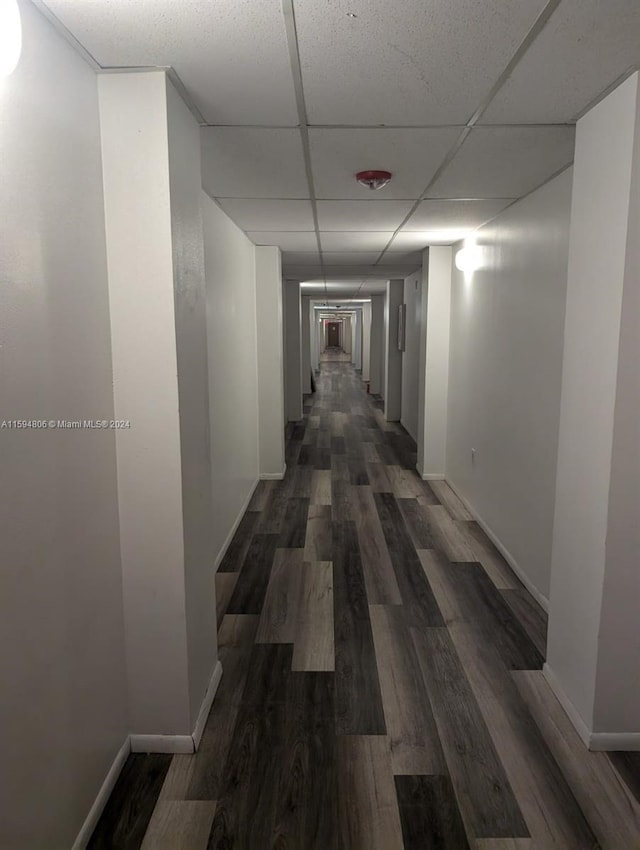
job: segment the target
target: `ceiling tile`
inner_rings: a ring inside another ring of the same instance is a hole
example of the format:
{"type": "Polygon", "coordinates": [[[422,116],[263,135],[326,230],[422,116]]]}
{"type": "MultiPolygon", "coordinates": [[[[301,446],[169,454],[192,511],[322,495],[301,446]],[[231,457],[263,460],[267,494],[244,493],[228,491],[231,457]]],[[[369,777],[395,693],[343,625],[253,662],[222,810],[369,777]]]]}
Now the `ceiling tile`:
{"type": "Polygon", "coordinates": [[[319,225],[321,231],[395,231],[409,211],[413,205],[413,201],[398,201],[377,199],[365,201],[317,201],[319,225]]]}
{"type": "Polygon", "coordinates": [[[491,199],[487,200],[427,200],[422,202],[401,231],[431,231],[475,229],[496,215],[503,209],[511,203],[513,199],[491,199]]]}
{"type": "Polygon", "coordinates": [[[79,2],[75,0],[46,0],[46,4],[61,22],[103,67],[173,66],[206,121],[213,124],[297,125],[297,111],[280,0],[140,0],[110,0],[106,2],[79,2]]]}
{"type": "Polygon", "coordinates": [[[306,2],[294,0],[304,88],[310,122],[318,124],[419,125],[465,123],[491,88],[545,5],[547,0],[429,0],[406,0],[400,5],[384,0],[350,0],[348,7],[338,2],[306,2]],[[347,17],[348,10],[358,17],[347,17]]]}
{"type": "Polygon", "coordinates": [[[282,231],[268,231],[264,232],[256,231],[250,231],[246,233],[248,237],[255,245],[268,246],[276,246],[280,247],[282,251],[301,252],[310,252],[317,251],[317,241],[315,231],[288,232],[282,231]]]}
{"type": "Polygon", "coordinates": [[[379,261],[379,265],[388,266],[420,266],[422,263],[422,255],[421,251],[413,251],[411,252],[387,252],[379,261]]]}
{"type": "Polygon", "coordinates": [[[461,131],[457,128],[421,129],[374,128],[370,129],[313,129],[309,130],[312,166],[316,197],[328,199],[365,199],[372,191],[358,184],[354,176],[359,171],[377,169],[390,171],[393,176],[391,182],[377,193],[384,199],[418,199],[461,131]]]}
{"type": "Polygon", "coordinates": [[[474,231],[471,227],[466,229],[452,229],[436,231],[402,231],[398,233],[389,247],[387,251],[391,253],[402,252],[409,250],[421,250],[429,245],[450,245],[466,237],[470,233],[474,231]]]}
{"type": "Polygon", "coordinates": [[[318,252],[284,252],[282,257],[283,263],[303,266],[320,265],[320,256],[318,252]]]}
{"type": "Polygon", "coordinates": [[[323,252],[323,260],[326,266],[367,265],[374,264],[381,252],[323,252]]]}
{"type": "Polygon", "coordinates": [[[433,198],[514,198],[527,194],[573,160],[575,131],[573,127],[480,127],[474,128],[456,156],[428,193],[433,198]]]}
{"type": "Polygon", "coordinates": [[[202,182],[204,190],[212,197],[247,198],[305,198],[309,196],[300,135],[297,129],[250,128],[242,127],[202,127],[201,132],[202,182]]]}
{"type": "Polygon", "coordinates": [[[640,2],[632,0],[563,0],[541,33],[524,56],[481,119],[482,123],[558,123],[572,121],[596,98],[630,68],[640,63],[640,2]]]}
{"type": "Polygon", "coordinates": [[[310,201],[300,200],[239,199],[238,199],[224,199],[219,201],[220,206],[239,227],[246,231],[293,231],[297,230],[308,231],[313,229],[313,219],[310,201]]]}
{"type": "Polygon", "coordinates": [[[392,237],[394,231],[375,231],[365,232],[351,231],[341,232],[321,231],[320,236],[323,251],[337,252],[342,251],[382,251],[392,237]]]}

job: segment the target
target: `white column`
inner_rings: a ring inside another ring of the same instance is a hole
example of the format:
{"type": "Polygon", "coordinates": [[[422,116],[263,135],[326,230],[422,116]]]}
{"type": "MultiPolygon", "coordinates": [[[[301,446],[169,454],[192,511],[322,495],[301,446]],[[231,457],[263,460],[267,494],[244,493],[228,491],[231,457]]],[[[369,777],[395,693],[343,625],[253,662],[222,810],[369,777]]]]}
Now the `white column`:
{"type": "Polygon", "coordinates": [[[452,260],[452,247],[433,246],[423,251],[420,330],[420,340],[417,461],[417,470],[424,479],[441,479],[445,478],[447,418],[452,260]]]}
{"type": "Polygon", "coordinates": [[[302,358],[301,335],[301,293],[299,281],[286,279],[283,283],[284,293],[284,309],[285,313],[284,328],[285,376],[285,412],[287,421],[298,421],[302,419],[303,413],[302,388],[302,358]]]}
{"type": "Polygon", "coordinates": [[[203,241],[200,213],[199,127],[162,71],[137,74],[102,75],[98,76],[111,321],[115,416],[131,421],[131,428],[116,431],[124,608],[132,745],[136,749],[157,749],[160,735],[173,750],[190,751],[195,722],[217,659],[211,536],[211,493],[203,241]]]}
{"type": "Polygon", "coordinates": [[[556,497],[553,540],[548,650],[545,674],[584,740],[596,749],[640,749],[640,620],[638,616],[640,531],[640,387],[638,367],[640,360],[640,242],[640,117],[638,76],[637,72],[578,122],[573,184],[556,497]]]}
{"type": "Polygon", "coordinates": [[[345,353],[351,355],[352,353],[352,335],[351,320],[342,319],[340,324],[342,335],[342,346],[345,353]]]}
{"type": "Polygon", "coordinates": [[[371,302],[363,303],[362,354],[362,379],[365,383],[370,380],[370,345],[371,323],[371,302]]]}
{"type": "Polygon", "coordinates": [[[308,394],[311,392],[311,331],[310,322],[313,311],[311,309],[311,300],[309,296],[303,296],[301,299],[301,354],[302,372],[301,376],[302,384],[302,394],[308,394]]]}
{"type": "Polygon", "coordinates": [[[355,321],[355,341],[354,364],[356,370],[362,370],[362,310],[357,310],[353,313],[355,321]]]}
{"type": "Polygon", "coordinates": [[[281,257],[280,248],[267,246],[255,248],[256,283],[257,351],[259,430],[259,470],[261,479],[279,479],[284,476],[285,468],[284,371],[283,340],[283,319],[281,257]]]}
{"type": "Polygon", "coordinates": [[[370,392],[376,394],[384,394],[384,345],[383,343],[385,303],[386,295],[373,295],[371,303],[370,357],[370,392]]]}
{"type": "Polygon", "coordinates": [[[404,281],[400,279],[387,281],[387,296],[385,304],[384,349],[384,370],[385,390],[384,394],[385,404],[384,413],[387,421],[399,421],[401,417],[402,379],[402,353],[398,347],[398,309],[403,302],[404,288],[404,281]]]}

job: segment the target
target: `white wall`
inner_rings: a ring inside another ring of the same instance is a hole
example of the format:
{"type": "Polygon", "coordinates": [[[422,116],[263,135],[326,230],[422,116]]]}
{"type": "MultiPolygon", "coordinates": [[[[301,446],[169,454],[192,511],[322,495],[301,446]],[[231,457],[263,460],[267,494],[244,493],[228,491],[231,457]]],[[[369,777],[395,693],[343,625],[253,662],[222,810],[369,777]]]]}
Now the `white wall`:
{"type": "Polygon", "coordinates": [[[431,246],[423,252],[423,265],[421,279],[420,318],[420,363],[417,454],[417,470],[426,479],[441,479],[445,477],[446,464],[451,315],[452,249],[448,246],[431,246]]]}
{"type": "Polygon", "coordinates": [[[384,310],[384,329],[383,348],[385,417],[387,421],[399,421],[401,417],[402,403],[402,353],[398,347],[398,311],[403,299],[404,289],[404,281],[400,279],[387,281],[387,291],[384,310]]]}
{"type": "Polygon", "coordinates": [[[285,414],[287,421],[298,421],[302,419],[303,413],[302,390],[302,356],[301,333],[301,296],[300,283],[296,281],[283,279],[283,302],[284,314],[283,337],[284,359],[285,395],[285,414]]]}
{"type": "Polygon", "coordinates": [[[534,588],[548,599],[560,404],[560,392],[568,251],[569,213],[572,175],[570,170],[518,203],[476,234],[483,249],[483,268],[468,276],[454,269],[452,291],[447,454],[446,476],[501,542],[534,588]],[[473,465],[470,449],[477,450],[473,465]]]}
{"type": "MultiPolygon", "coordinates": [[[[0,497],[0,660],[3,793],[0,804],[0,846],[25,850],[71,846],[128,731],[114,431],[108,430],[1,430],[2,482],[0,497]]],[[[28,2],[22,3],[24,51],[15,74],[0,81],[0,244],[0,419],[113,419],[112,376],[96,76],[28,2]]]]}
{"type": "Polygon", "coordinates": [[[257,358],[259,445],[259,469],[261,478],[282,478],[285,470],[285,446],[284,437],[285,425],[284,400],[283,306],[282,299],[281,252],[277,246],[265,246],[255,248],[256,308],[257,320],[257,358]]]}
{"type": "Polygon", "coordinates": [[[640,198],[640,119],[638,74],[633,75],[578,122],[571,227],[556,506],[553,545],[548,664],[553,676],[590,732],[640,732],[640,691],[638,687],[638,660],[640,653],[637,604],[640,587],[638,564],[639,535],[638,366],[638,213],[640,198]]]}
{"type": "Polygon", "coordinates": [[[384,317],[386,296],[380,295],[373,295],[371,301],[370,355],[370,391],[374,394],[383,394],[385,390],[384,385],[384,317]]]}
{"type": "Polygon", "coordinates": [[[135,734],[187,735],[192,731],[189,694],[185,591],[181,459],[167,123],[166,75],[160,71],[136,74],[106,74],[98,77],[110,299],[115,417],[132,421],[132,428],[117,431],[118,488],[131,732],[135,734]],[[148,604],[152,587],[154,604],[148,604]]]}
{"type": "Polygon", "coordinates": [[[402,404],[401,423],[412,437],[417,441],[418,421],[418,394],[420,327],[420,296],[421,270],[405,279],[404,286],[404,302],[406,308],[405,349],[402,354],[402,404]]]}
{"type": "Polygon", "coordinates": [[[311,391],[311,329],[310,325],[311,321],[311,300],[309,296],[303,296],[301,299],[301,341],[302,363],[302,390],[303,394],[309,394],[311,391]]]}
{"type": "Polygon", "coordinates": [[[256,272],[254,247],[247,237],[206,194],[201,193],[203,218],[206,280],[207,284],[207,312],[211,453],[211,473],[213,504],[213,548],[216,564],[220,560],[231,531],[247,502],[258,478],[258,397],[256,327],[256,272]]]}
{"type": "Polygon", "coordinates": [[[363,319],[363,325],[362,364],[362,379],[365,383],[370,380],[370,362],[371,352],[370,348],[371,328],[371,302],[365,302],[362,309],[363,319]]]}
{"type": "Polygon", "coordinates": [[[200,127],[171,83],[167,81],[167,105],[176,350],[177,356],[184,548],[184,575],[185,579],[191,730],[194,726],[217,661],[217,647],[212,520],[213,516],[212,497],[209,390],[206,309],[206,292],[201,204],[200,127]]]}

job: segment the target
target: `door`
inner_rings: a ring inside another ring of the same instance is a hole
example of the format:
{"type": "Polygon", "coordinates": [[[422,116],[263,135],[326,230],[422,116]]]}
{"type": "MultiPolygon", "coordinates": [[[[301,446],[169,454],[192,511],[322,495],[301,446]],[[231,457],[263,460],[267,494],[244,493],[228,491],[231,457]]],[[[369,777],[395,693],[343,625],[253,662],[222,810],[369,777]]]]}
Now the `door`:
{"type": "Polygon", "coordinates": [[[339,347],[339,327],[337,322],[328,322],[327,341],[327,347],[339,347]]]}

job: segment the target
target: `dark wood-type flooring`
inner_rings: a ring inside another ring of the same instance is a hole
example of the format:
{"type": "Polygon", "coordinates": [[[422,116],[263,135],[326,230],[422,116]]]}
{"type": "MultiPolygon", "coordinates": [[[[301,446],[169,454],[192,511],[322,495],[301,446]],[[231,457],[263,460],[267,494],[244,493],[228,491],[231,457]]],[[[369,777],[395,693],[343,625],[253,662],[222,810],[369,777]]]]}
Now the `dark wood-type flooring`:
{"type": "MultiPolygon", "coordinates": [[[[415,471],[415,444],[400,425],[384,421],[380,401],[365,394],[361,380],[344,357],[323,360],[315,395],[305,398],[303,422],[288,426],[285,480],[260,483],[216,577],[220,653],[224,673],[197,755],[131,756],[94,835],[89,850],[179,850],[498,850],[604,848],[584,803],[582,808],[527,705],[517,678],[542,669],[547,618],[445,482],[423,482],[415,471]]],[[[621,755],[618,774],[637,792],[638,761],[621,755]]]]}

